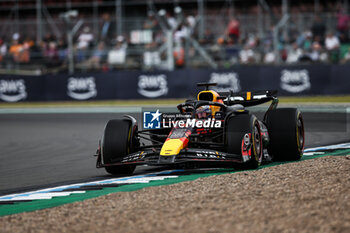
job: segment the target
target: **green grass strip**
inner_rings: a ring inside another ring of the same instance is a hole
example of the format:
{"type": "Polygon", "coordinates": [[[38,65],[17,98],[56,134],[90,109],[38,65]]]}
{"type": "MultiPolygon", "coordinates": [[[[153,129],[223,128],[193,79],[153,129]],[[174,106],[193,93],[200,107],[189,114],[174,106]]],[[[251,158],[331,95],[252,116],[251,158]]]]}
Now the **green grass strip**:
{"type": "MultiPolygon", "coordinates": [[[[101,190],[86,191],[86,193],[82,194],[71,194],[70,196],[62,197],[54,197],[49,200],[36,200],[29,202],[21,202],[13,204],[5,205],[0,205],[0,216],[15,214],[24,212],[28,212],[42,209],[54,207],[69,203],[80,201],[118,192],[130,192],[138,190],[149,187],[156,186],[169,185],[178,183],[183,182],[197,180],[195,179],[216,175],[239,172],[248,172],[245,170],[239,171],[232,169],[221,169],[219,170],[207,171],[204,173],[188,175],[179,176],[178,178],[167,179],[155,181],[150,181],[149,183],[133,184],[125,185],[118,187],[108,188],[104,188],[101,190]]],[[[305,157],[300,161],[321,157],[328,156],[337,156],[346,155],[350,153],[350,148],[345,150],[339,150],[332,152],[326,153],[322,155],[309,156],[305,157]]],[[[259,169],[265,168],[292,162],[299,162],[297,161],[293,161],[289,162],[275,162],[261,166],[259,169]]]]}

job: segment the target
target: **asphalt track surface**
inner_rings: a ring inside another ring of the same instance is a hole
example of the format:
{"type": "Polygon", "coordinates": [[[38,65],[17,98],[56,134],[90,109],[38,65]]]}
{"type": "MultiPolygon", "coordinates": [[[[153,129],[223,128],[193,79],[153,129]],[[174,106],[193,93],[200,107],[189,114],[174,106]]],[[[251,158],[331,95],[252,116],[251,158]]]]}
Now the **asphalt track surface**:
{"type": "MultiPolygon", "coordinates": [[[[0,195],[29,190],[77,182],[83,182],[103,179],[111,177],[102,169],[95,169],[96,159],[93,155],[98,145],[98,140],[102,135],[104,126],[108,120],[118,118],[125,114],[111,113],[60,113],[56,114],[0,114],[0,195]]],[[[350,134],[349,113],[330,113],[304,112],[303,114],[306,130],[306,147],[326,145],[350,141],[350,134]]],[[[142,174],[153,171],[157,171],[161,168],[140,166],[136,169],[135,174],[142,174]]],[[[141,113],[131,114],[141,120],[141,113]]]]}

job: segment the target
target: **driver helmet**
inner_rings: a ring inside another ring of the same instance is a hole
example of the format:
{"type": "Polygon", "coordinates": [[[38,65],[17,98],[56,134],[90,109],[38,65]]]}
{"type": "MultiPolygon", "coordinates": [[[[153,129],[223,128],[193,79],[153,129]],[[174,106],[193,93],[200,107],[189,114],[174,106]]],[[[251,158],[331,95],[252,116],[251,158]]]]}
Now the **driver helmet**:
{"type": "Polygon", "coordinates": [[[206,106],[202,106],[196,109],[196,118],[201,119],[205,119],[211,117],[212,113],[211,109],[209,105],[204,105],[206,106]]]}

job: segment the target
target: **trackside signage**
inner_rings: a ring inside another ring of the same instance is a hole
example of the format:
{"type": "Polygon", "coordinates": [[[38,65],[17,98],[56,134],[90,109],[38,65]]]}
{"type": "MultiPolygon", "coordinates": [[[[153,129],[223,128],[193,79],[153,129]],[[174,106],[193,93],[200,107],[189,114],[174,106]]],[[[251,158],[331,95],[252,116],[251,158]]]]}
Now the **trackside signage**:
{"type": "Polygon", "coordinates": [[[0,99],[6,102],[17,102],[21,100],[25,100],[27,98],[27,94],[25,82],[23,79],[18,79],[16,80],[0,80],[0,99]]]}
{"type": "Polygon", "coordinates": [[[172,128],[222,128],[222,121],[213,118],[201,119],[197,119],[190,115],[171,113],[161,113],[159,109],[155,111],[143,111],[143,127],[146,129],[172,128]]]}
{"type": "Polygon", "coordinates": [[[217,86],[215,86],[214,85],[213,90],[220,92],[233,90],[231,91],[236,92],[242,91],[241,90],[241,85],[238,77],[238,73],[234,72],[230,72],[220,73],[214,72],[210,74],[209,84],[210,83],[217,83],[217,86]]]}
{"type": "Polygon", "coordinates": [[[287,70],[285,69],[281,71],[281,88],[286,91],[293,93],[298,93],[302,92],[311,88],[311,86],[309,74],[308,70],[305,69],[301,70],[287,70]]]}
{"type": "Polygon", "coordinates": [[[68,79],[67,88],[67,95],[72,98],[78,100],[85,100],[90,99],[96,96],[97,94],[95,79],[94,77],[71,77],[68,79]]]}
{"type": "Polygon", "coordinates": [[[59,101],[72,100],[76,101],[89,100],[157,99],[174,98],[191,99],[195,98],[201,88],[197,88],[196,84],[202,82],[214,82],[218,85],[211,88],[222,93],[230,90],[234,92],[250,90],[278,90],[278,95],[333,95],[350,94],[350,81],[349,77],[350,65],[309,64],[311,65],[271,66],[266,65],[240,66],[229,69],[179,69],[172,71],[153,71],[149,72],[137,71],[125,71],[119,70],[95,73],[84,73],[71,75],[67,74],[50,74],[34,76],[14,75],[0,75],[0,102],[35,101],[59,101]]]}
{"type": "Polygon", "coordinates": [[[159,74],[157,75],[140,75],[138,78],[138,93],[145,97],[150,98],[154,98],[164,96],[166,96],[168,92],[168,85],[167,76],[164,74],[159,74]]]}

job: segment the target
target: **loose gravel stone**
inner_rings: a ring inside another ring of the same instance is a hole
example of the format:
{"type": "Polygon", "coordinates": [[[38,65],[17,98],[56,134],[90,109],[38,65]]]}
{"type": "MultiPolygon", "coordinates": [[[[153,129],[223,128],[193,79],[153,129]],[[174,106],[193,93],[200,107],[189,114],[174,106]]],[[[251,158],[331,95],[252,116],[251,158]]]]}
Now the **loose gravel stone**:
{"type": "Polygon", "coordinates": [[[299,232],[350,232],[350,160],[343,156],[337,157],[324,157],[296,163],[290,163],[253,171],[213,176],[167,186],[152,187],[133,192],[123,193],[116,193],[80,202],[73,203],[53,208],[7,216],[0,218],[0,232],[121,232],[125,233],[132,232],[299,232]]]}

